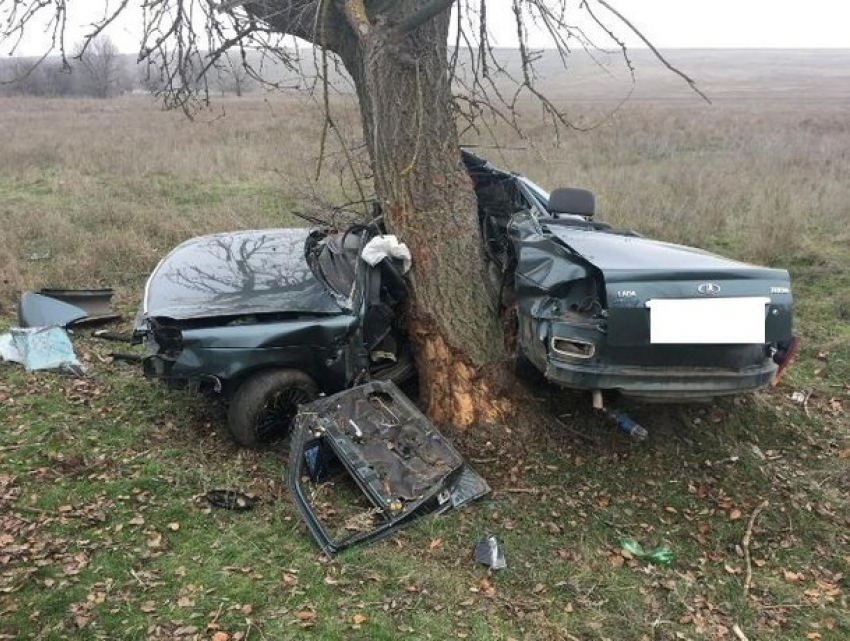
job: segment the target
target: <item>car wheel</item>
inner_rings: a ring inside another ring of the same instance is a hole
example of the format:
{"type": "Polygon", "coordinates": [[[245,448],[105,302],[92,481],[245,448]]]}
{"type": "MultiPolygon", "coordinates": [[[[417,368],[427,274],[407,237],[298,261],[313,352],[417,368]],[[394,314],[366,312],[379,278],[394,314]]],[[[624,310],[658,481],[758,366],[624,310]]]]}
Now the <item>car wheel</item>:
{"type": "Polygon", "coordinates": [[[318,387],[312,379],[302,372],[295,370],[271,370],[257,373],[245,380],[237,389],[232,399],[228,412],[228,422],[231,433],[235,441],[244,447],[255,448],[286,436],[300,404],[308,403],[318,397],[318,387]]]}

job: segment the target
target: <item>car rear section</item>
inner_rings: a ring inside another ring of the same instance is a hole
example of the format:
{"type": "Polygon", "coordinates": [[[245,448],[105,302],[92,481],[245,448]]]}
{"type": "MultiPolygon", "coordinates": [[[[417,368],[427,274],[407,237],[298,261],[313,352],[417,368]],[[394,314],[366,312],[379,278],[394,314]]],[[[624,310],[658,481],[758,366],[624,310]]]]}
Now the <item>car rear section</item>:
{"type": "Polygon", "coordinates": [[[649,400],[693,400],[752,391],[767,385],[776,373],[778,359],[792,340],[792,294],[787,271],[757,267],[690,248],[609,231],[554,222],[516,234],[519,337],[521,352],[553,382],[572,388],[592,390],[613,390],[649,400]]]}

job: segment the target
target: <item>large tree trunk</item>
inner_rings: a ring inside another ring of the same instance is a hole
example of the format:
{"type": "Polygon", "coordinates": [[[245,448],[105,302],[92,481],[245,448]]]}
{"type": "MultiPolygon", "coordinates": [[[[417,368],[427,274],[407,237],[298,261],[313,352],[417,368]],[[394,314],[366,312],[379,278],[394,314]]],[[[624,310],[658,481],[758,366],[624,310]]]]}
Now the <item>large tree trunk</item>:
{"type": "Polygon", "coordinates": [[[462,164],[447,68],[447,41],[449,14],[447,10],[400,36],[397,20],[413,14],[423,3],[412,0],[395,1],[387,20],[363,26],[357,40],[352,39],[338,52],[355,82],[360,103],[364,132],[374,171],[375,186],[389,230],[409,245],[413,257],[412,292],[408,326],[416,351],[421,395],[432,421],[464,427],[478,422],[495,420],[509,409],[507,401],[496,398],[492,374],[504,361],[505,353],[500,325],[489,307],[484,282],[484,262],[478,226],[477,208],[472,184],[462,164]]]}

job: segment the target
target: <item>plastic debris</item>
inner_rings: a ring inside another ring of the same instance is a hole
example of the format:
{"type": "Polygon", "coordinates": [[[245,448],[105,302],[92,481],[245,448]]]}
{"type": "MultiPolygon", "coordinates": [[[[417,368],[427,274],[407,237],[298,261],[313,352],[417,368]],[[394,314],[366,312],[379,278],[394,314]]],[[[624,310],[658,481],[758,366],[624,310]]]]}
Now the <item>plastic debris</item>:
{"type": "Polygon", "coordinates": [[[497,571],[507,567],[505,557],[496,539],[495,535],[488,535],[479,541],[476,545],[474,551],[474,560],[477,562],[487,566],[491,571],[497,571]]]}
{"type": "Polygon", "coordinates": [[[43,327],[39,328],[11,328],[12,343],[21,356],[21,361],[28,372],[39,370],[51,370],[78,375],[84,374],[84,369],[74,353],[72,345],[67,333],[64,329],[56,327],[43,327]]]}
{"type": "Polygon", "coordinates": [[[11,362],[22,363],[23,359],[20,353],[14,344],[11,333],[6,333],[1,335],[0,336],[0,359],[11,362]]]}
{"type": "Polygon", "coordinates": [[[621,431],[630,436],[636,440],[645,440],[648,436],[648,431],[623,412],[615,411],[607,411],[607,416],[612,420],[621,431]]]}
{"type": "Polygon", "coordinates": [[[801,391],[794,391],[791,395],[791,400],[795,403],[800,405],[804,404],[807,398],[807,394],[801,391]]]}
{"type": "Polygon", "coordinates": [[[257,499],[239,491],[230,489],[215,489],[208,491],[205,495],[206,500],[213,506],[234,511],[246,511],[252,509],[257,502],[257,499]]]}
{"type": "Polygon", "coordinates": [[[370,266],[374,266],[381,262],[384,258],[392,258],[402,260],[402,272],[405,273],[410,269],[412,262],[411,254],[406,244],[400,243],[395,235],[380,235],[371,239],[362,250],[361,256],[370,266]]]}
{"type": "Polygon", "coordinates": [[[644,550],[640,544],[635,540],[631,538],[624,538],[619,541],[620,546],[634,558],[653,564],[667,566],[671,564],[674,558],[673,552],[667,545],[663,545],[650,550],[644,550]]]}

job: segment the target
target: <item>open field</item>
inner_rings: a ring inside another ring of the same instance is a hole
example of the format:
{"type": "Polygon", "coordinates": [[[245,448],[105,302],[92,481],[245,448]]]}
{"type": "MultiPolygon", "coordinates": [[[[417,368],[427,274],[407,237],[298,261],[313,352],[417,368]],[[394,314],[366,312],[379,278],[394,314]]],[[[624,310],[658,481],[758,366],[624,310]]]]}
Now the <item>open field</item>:
{"type": "MultiPolygon", "coordinates": [[[[393,539],[328,560],[319,555],[281,485],[285,450],[241,451],[226,437],[222,413],[198,398],[158,387],[106,355],[116,347],[79,335],[74,344],[90,371],[85,380],[33,374],[0,362],[0,639],[230,639],[735,639],[734,626],[749,638],[840,639],[850,638],[850,430],[850,105],[839,99],[815,101],[813,95],[834,95],[839,62],[825,68],[822,79],[791,74],[806,90],[745,92],[747,64],[725,75],[719,62],[710,76],[723,97],[714,107],[689,99],[651,99],[653,85],[606,120],[607,106],[583,99],[573,105],[578,119],[602,123],[590,131],[563,133],[558,147],[531,107],[524,121],[527,139],[507,138],[503,148],[476,151],[543,184],[584,186],[596,191],[598,218],[655,236],[792,271],[801,353],[779,386],[758,395],[705,406],[633,406],[630,413],[651,432],[648,442],[635,444],[593,416],[587,399],[540,386],[531,390],[542,406],[518,422],[451,437],[494,488],[492,496],[448,517],[425,520],[393,539]],[[470,561],[474,541],[492,531],[504,545],[509,569],[491,577],[470,561]],[[220,486],[238,488],[261,498],[258,508],[242,513],[213,510],[198,496],[220,486]],[[648,566],[620,552],[621,536],[632,536],[648,547],[666,542],[676,555],[671,567],[648,566]],[[794,390],[805,393],[805,406],[790,401],[794,390]]],[[[314,183],[320,121],[315,105],[299,97],[270,96],[224,102],[190,122],[139,97],[102,101],[0,100],[0,330],[14,324],[17,294],[26,288],[113,286],[127,329],[147,274],[164,252],[189,236],[220,230],[299,224],[291,212],[315,207],[314,193],[333,203],[355,198],[349,180],[337,180],[340,163],[334,156],[314,183]]],[[[340,103],[337,120],[356,140],[356,115],[340,103]]]]}

